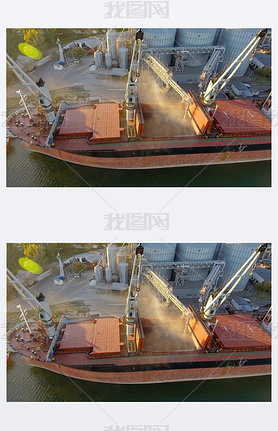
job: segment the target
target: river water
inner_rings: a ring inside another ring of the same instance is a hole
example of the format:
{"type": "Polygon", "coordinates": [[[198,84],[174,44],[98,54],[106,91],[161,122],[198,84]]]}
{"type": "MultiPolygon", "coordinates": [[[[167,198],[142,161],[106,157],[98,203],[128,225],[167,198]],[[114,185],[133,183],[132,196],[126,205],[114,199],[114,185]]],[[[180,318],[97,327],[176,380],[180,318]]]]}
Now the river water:
{"type": "Polygon", "coordinates": [[[13,139],[7,152],[7,187],[104,187],[177,187],[181,186],[196,187],[271,187],[271,161],[260,162],[219,165],[164,169],[144,170],[115,170],[94,168],[65,163],[42,154],[30,152],[22,148],[18,139],[13,139]]]}
{"type": "Polygon", "coordinates": [[[232,401],[245,402],[258,401],[262,402],[271,401],[271,376],[265,376],[246,378],[237,378],[216,380],[172,383],[145,385],[117,385],[96,383],[73,379],[38,368],[28,366],[22,362],[19,354],[12,353],[7,372],[7,401],[14,402],[59,402],[64,401],[69,402],[110,401],[108,402],[148,401],[152,402],[177,401],[195,402],[200,401],[219,401],[228,402],[232,401]]]}

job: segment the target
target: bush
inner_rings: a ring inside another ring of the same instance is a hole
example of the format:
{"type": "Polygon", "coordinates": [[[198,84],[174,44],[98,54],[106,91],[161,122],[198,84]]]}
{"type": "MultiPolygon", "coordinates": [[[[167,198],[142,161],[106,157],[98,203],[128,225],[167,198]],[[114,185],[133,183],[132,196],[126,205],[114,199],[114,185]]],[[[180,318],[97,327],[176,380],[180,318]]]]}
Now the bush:
{"type": "Polygon", "coordinates": [[[257,69],[256,72],[257,75],[260,76],[267,78],[270,78],[271,76],[271,67],[265,67],[262,69],[257,69]]]}
{"type": "Polygon", "coordinates": [[[85,271],[86,271],[87,267],[84,263],[82,263],[78,260],[73,263],[73,269],[74,273],[79,275],[85,271]]]}
{"type": "Polygon", "coordinates": [[[262,291],[267,292],[271,292],[271,282],[269,281],[265,281],[267,282],[259,283],[256,284],[256,288],[262,291]]]}
{"type": "Polygon", "coordinates": [[[81,60],[85,55],[86,57],[87,51],[85,49],[81,48],[78,46],[77,46],[73,48],[72,53],[74,58],[78,60],[81,60]]]}

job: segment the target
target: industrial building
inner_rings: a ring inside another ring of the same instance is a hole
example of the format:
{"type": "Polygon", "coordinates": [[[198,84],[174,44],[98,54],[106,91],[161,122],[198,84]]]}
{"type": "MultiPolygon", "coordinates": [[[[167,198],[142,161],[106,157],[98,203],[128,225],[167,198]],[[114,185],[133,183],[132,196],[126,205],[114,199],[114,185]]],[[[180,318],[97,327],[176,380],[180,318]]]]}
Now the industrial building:
{"type": "MultiPolygon", "coordinates": [[[[216,288],[227,283],[243,264],[250,255],[255,252],[260,244],[255,243],[141,243],[144,250],[142,262],[143,268],[149,268],[165,281],[169,283],[175,296],[181,299],[198,297],[202,289],[211,288],[216,288]]],[[[132,256],[133,244],[124,245],[120,248],[111,243],[107,248],[107,260],[101,260],[94,269],[95,275],[94,286],[103,290],[116,290],[115,286],[121,285],[121,290],[125,290],[129,284],[132,271],[132,256]]],[[[239,292],[245,289],[250,277],[250,271],[241,277],[234,291],[239,292]]],[[[271,255],[271,247],[269,244],[261,260],[265,257],[270,261],[271,255]]],[[[256,273],[261,270],[256,268],[256,273]]],[[[266,270],[270,274],[271,270],[266,270]]]]}
{"type": "MultiPolygon", "coordinates": [[[[255,28],[226,28],[222,29],[212,28],[142,28],[143,35],[142,56],[147,50],[171,70],[174,80],[180,84],[193,83],[198,83],[200,77],[206,65],[211,68],[212,66],[208,60],[212,61],[216,67],[215,72],[228,66],[237,56],[258,32],[261,29],[255,28]]],[[[127,31],[116,32],[113,28],[106,33],[106,41],[100,44],[94,55],[96,67],[89,69],[99,76],[109,75],[124,76],[127,74],[132,54],[132,40],[135,29],[130,29],[127,31]]],[[[234,76],[239,77],[243,76],[246,72],[250,63],[249,55],[237,70],[234,76]]],[[[271,32],[269,29],[262,43],[263,47],[271,48],[271,32]]]]}

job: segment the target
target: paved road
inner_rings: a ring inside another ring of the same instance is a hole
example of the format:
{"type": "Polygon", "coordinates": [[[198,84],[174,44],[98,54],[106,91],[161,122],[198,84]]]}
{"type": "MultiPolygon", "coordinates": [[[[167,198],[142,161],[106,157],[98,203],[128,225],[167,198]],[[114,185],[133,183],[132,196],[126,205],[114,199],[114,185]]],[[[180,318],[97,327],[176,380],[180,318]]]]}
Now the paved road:
{"type": "MultiPolygon", "coordinates": [[[[126,78],[113,77],[109,77],[105,79],[96,78],[96,76],[89,71],[89,68],[92,63],[93,58],[92,56],[88,56],[83,59],[81,63],[73,63],[63,70],[59,71],[54,69],[52,61],[50,61],[29,74],[35,81],[40,77],[46,81],[49,90],[56,90],[62,88],[68,87],[83,86],[84,89],[89,91],[92,97],[104,101],[111,101],[122,102],[124,98],[126,82],[126,78]]],[[[8,87],[7,92],[7,97],[15,97],[16,95],[15,91],[21,88],[26,94],[30,92],[22,85],[19,83],[8,87]]]]}
{"type": "MultiPolygon", "coordinates": [[[[74,278],[61,286],[54,284],[53,276],[48,277],[29,289],[35,296],[40,291],[45,295],[50,305],[74,301],[84,301],[84,304],[88,306],[91,311],[100,313],[102,315],[111,315],[123,316],[125,305],[125,295],[121,295],[117,293],[98,293],[93,287],[89,286],[89,282],[93,278],[93,274],[92,270],[88,270],[83,274],[81,278],[74,278]]],[[[30,307],[25,303],[23,299],[16,298],[8,302],[8,311],[11,312],[18,311],[16,307],[20,302],[27,310],[30,307]]]]}

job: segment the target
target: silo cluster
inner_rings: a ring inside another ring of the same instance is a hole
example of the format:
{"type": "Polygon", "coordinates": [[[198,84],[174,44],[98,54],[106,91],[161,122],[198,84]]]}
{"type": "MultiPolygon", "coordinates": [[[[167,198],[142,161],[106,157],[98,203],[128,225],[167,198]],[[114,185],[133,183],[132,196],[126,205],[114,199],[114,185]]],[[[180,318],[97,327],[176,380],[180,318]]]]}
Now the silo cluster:
{"type": "MultiPolygon", "coordinates": [[[[213,46],[215,38],[217,29],[213,28],[205,28],[201,29],[177,29],[175,41],[175,47],[192,47],[213,46]]],[[[204,66],[208,59],[208,54],[189,54],[189,59],[187,65],[190,66],[204,66]]]]}
{"type": "MultiPolygon", "coordinates": [[[[224,269],[223,276],[220,280],[221,284],[228,282],[229,280],[251,255],[257,248],[261,244],[257,243],[224,243],[221,247],[219,252],[218,259],[224,260],[226,264],[224,269]]],[[[242,278],[235,289],[235,291],[239,291],[244,290],[248,282],[250,275],[250,271],[247,272],[242,278]]]]}
{"type": "MultiPolygon", "coordinates": [[[[225,51],[223,61],[221,65],[221,69],[227,67],[240,53],[248,44],[252,39],[256,35],[260,29],[250,28],[236,29],[226,28],[221,31],[220,36],[218,42],[219,45],[223,45],[225,47],[225,51]]],[[[243,62],[234,75],[235,77],[239,77],[243,76],[246,72],[248,68],[250,61],[250,54],[243,62]]]]}
{"type": "MultiPolygon", "coordinates": [[[[171,243],[167,244],[161,243],[143,243],[142,245],[144,248],[144,256],[148,262],[174,262],[176,247],[177,243],[171,243]]],[[[171,280],[172,273],[172,269],[156,269],[155,267],[155,271],[159,273],[163,277],[167,280],[171,280]]]]}
{"type": "MultiPolygon", "coordinates": [[[[216,247],[217,243],[199,243],[195,244],[189,243],[178,243],[176,250],[175,261],[179,262],[201,261],[199,262],[213,260],[215,252],[216,247]]],[[[196,281],[205,280],[208,274],[209,269],[205,268],[190,268],[187,270],[188,274],[187,280],[192,281],[196,281]]]]}

